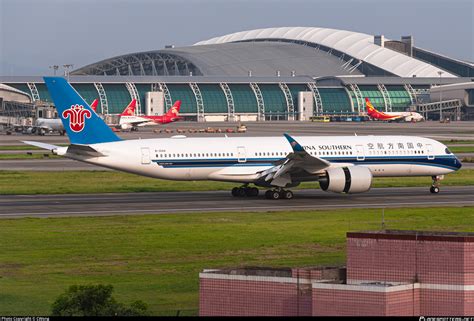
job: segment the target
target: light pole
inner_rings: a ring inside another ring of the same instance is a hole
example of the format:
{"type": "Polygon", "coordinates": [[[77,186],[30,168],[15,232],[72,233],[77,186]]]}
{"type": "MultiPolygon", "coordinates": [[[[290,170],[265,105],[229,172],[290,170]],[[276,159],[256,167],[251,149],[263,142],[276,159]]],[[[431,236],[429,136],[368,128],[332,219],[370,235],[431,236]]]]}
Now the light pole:
{"type": "Polygon", "coordinates": [[[59,65],[51,65],[53,66],[49,66],[49,68],[54,70],[54,76],[56,76],[56,73],[59,68],[59,65]]]}
{"type": "Polygon", "coordinates": [[[445,72],[441,71],[438,71],[438,72],[440,79],[440,85],[439,83],[440,89],[439,87],[440,91],[440,100],[439,98],[440,106],[440,115],[439,113],[440,121],[441,123],[442,119],[442,97],[441,80],[441,75],[445,72]]]}
{"type": "Polygon", "coordinates": [[[67,79],[68,83],[69,81],[69,69],[73,67],[73,64],[64,64],[63,66],[65,69],[65,75],[67,79]]]}

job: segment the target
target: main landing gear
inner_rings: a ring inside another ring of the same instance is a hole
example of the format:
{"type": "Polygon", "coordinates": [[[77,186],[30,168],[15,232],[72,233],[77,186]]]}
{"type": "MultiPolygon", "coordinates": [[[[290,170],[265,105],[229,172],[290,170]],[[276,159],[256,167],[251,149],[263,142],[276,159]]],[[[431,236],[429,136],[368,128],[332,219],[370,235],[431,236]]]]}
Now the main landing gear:
{"type": "MultiPolygon", "coordinates": [[[[232,196],[237,197],[255,197],[259,195],[259,189],[255,187],[250,187],[246,185],[239,187],[234,187],[231,192],[232,196]]],[[[289,190],[285,190],[281,188],[270,190],[265,191],[265,197],[268,199],[278,200],[279,199],[291,199],[294,197],[293,192],[289,190]]]]}
{"type": "Polygon", "coordinates": [[[434,194],[436,194],[440,192],[440,181],[445,177],[442,175],[440,176],[432,176],[433,182],[431,187],[430,188],[430,192],[434,194]]]}
{"type": "Polygon", "coordinates": [[[275,199],[273,200],[282,199],[291,199],[294,197],[293,192],[289,190],[279,189],[273,189],[275,190],[270,190],[266,191],[265,196],[268,199],[275,199]]]}
{"type": "Polygon", "coordinates": [[[233,197],[246,197],[244,196],[250,197],[254,197],[258,196],[259,192],[259,189],[255,187],[252,187],[246,186],[245,185],[241,187],[234,187],[231,192],[233,197]]]}

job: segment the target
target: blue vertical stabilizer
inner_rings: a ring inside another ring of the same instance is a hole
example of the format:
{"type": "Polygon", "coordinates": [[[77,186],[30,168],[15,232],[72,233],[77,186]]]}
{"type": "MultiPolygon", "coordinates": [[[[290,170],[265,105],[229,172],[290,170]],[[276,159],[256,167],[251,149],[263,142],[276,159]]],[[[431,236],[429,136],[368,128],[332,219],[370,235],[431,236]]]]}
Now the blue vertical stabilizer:
{"type": "Polygon", "coordinates": [[[59,116],[68,135],[69,139],[72,144],[92,144],[119,141],[121,140],[90,107],[71,85],[63,77],[44,77],[45,83],[56,107],[59,116]]]}

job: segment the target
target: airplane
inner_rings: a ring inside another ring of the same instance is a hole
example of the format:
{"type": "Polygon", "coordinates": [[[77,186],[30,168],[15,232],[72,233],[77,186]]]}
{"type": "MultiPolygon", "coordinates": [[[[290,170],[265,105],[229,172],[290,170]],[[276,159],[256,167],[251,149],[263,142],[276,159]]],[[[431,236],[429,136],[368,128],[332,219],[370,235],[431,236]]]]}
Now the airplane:
{"type": "Polygon", "coordinates": [[[420,114],[416,112],[381,112],[376,109],[372,104],[367,96],[365,99],[366,103],[366,108],[368,115],[372,118],[377,120],[388,121],[399,121],[414,122],[423,121],[424,117],[420,114]]]}
{"type": "Polygon", "coordinates": [[[260,189],[249,185],[268,188],[264,196],[269,199],[293,199],[293,192],[287,189],[308,181],[318,181],[322,190],[344,194],[360,193],[369,191],[374,177],[432,176],[433,182],[429,192],[439,194],[441,181],[445,175],[459,170],[462,165],[458,158],[442,143],[428,138],[409,136],[308,136],[294,137],[287,134],[277,137],[194,137],[176,136],[167,138],[122,140],[97,116],[75,90],[62,77],[45,77],[44,80],[66,129],[71,145],[64,147],[40,142],[24,141],[24,143],[50,150],[54,154],[95,165],[154,178],[183,181],[213,180],[240,183],[241,187],[234,187],[231,194],[236,197],[257,196],[260,189]]]}
{"type": "Polygon", "coordinates": [[[98,101],[97,97],[91,104],[90,107],[91,107],[93,111],[97,113],[98,101]]]}
{"type": "Polygon", "coordinates": [[[135,116],[136,101],[134,98],[131,102],[120,115],[120,119],[119,124],[117,127],[119,129],[128,129],[137,130],[137,126],[145,126],[170,123],[182,119],[179,116],[179,112],[181,104],[181,100],[177,100],[174,104],[168,111],[166,114],[159,116],[149,116],[145,115],[135,116]]]}

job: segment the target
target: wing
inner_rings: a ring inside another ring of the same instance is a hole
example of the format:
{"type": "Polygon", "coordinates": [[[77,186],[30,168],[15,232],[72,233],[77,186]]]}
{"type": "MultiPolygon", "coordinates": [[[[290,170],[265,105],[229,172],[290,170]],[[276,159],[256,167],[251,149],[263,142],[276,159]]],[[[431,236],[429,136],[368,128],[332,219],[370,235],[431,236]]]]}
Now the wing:
{"type": "Polygon", "coordinates": [[[293,138],[289,134],[284,134],[285,138],[287,139],[293,150],[285,159],[274,164],[274,166],[260,173],[259,178],[271,185],[283,187],[292,183],[291,174],[298,174],[304,172],[309,175],[317,173],[331,165],[329,162],[320,158],[312,156],[304,150],[304,148],[293,138]]]}

